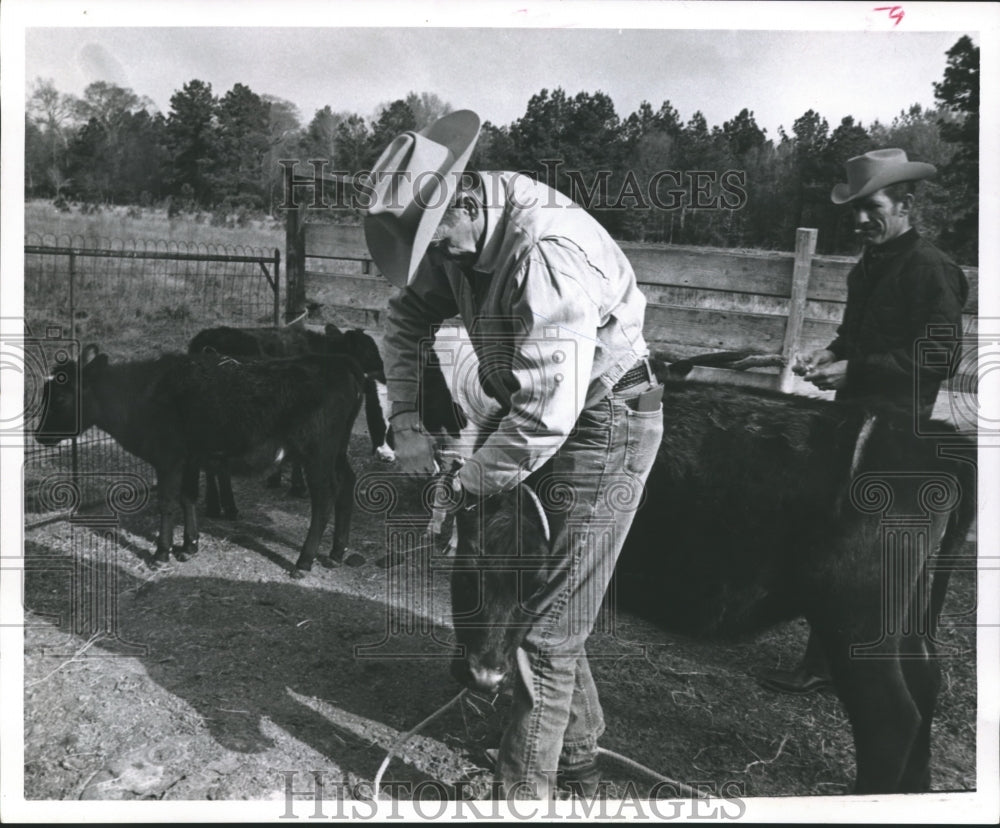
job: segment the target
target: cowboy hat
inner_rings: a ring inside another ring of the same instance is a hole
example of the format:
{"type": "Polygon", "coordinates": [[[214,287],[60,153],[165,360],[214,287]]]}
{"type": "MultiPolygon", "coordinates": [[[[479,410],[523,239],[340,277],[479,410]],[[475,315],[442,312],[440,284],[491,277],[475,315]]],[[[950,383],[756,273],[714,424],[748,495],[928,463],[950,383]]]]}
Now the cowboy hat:
{"type": "Polygon", "coordinates": [[[836,204],[843,204],[866,196],[894,183],[924,179],[935,174],[937,170],[932,164],[908,161],[905,150],[890,148],[872,151],[849,159],[844,165],[849,182],[836,184],[831,193],[831,200],[836,204]]]}
{"type": "Polygon", "coordinates": [[[405,286],[413,276],[452,198],[479,135],[481,119],[471,110],[459,110],[446,115],[421,131],[402,133],[387,146],[371,171],[372,199],[364,221],[366,241],[375,264],[391,283],[399,287],[405,286]]]}

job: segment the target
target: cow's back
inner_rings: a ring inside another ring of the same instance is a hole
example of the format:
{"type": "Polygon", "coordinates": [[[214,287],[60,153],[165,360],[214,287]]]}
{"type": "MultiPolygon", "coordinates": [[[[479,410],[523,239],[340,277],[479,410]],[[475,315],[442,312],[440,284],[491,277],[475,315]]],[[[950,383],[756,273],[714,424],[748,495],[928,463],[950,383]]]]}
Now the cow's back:
{"type": "Polygon", "coordinates": [[[332,428],[332,422],[356,413],[363,376],[355,361],[347,357],[307,354],[301,356],[244,363],[206,358],[192,360],[189,372],[176,377],[176,391],[185,428],[203,449],[236,452],[259,437],[295,433],[296,428],[332,428]]]}
{"type": "Polygon", "coordinates": [[[205,455],[238,455],[252,450],[260,443],[304,443],[323,439],[324,434],[339,433],[338,426],[351,423],[359,408],[363,374],[355,360],[344,356],[308,355],[283,359],[238,361],[209,354],[197,356],[170,354],[155,360],[111,366],[100,392],[105,406],[127,410],[126,424],[116,436],[125,448],[152,463],[179,454],[205,455]]]}
{"type": "MultiPolygon", "coordinates": [[[[639,510],[619,561],[616,590],[624,603],[670,628],[691,633],[739,635],[808,611],[811,584],[820,589],[824,581],[836,577],[846,557],[879,554],[877,547],[869,542],[878,532],[878,517],[851,508],[850,491],[858,441],[869,414],[863,407],[698,383],[668,384],[664,398],[664,437],[639,510]]],[[[869,438],[881,442],[881,430],[869,438]]]]}

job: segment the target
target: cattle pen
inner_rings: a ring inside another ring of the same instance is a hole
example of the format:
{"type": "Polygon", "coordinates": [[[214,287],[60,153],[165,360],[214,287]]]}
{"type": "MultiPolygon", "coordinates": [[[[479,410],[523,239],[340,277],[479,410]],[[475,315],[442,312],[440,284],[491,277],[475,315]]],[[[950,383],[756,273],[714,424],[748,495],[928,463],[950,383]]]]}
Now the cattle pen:
{"type": "MultiPolygon", "coordinates": [[[[29,234],[25,240],[25,339],[23,348],[25,388],[25,427],[29,433],[37,421],[41,405],[41,381],[53,364],[68,358],[75,359],[84,343],[98,341],[117,357],[146,356],[168,350],[184,350],[187,340],[200,329],[219,324],[244,325],[279,324],[281,252],[150,240],[123,240],[29,234]]],[[[29,439],[24,448],[28,498],[70,491],[64,486],[40,486],[41,481],[53,474],[75,489],[74,498],[86,503],[100,496],[116,472],[150,480],[149,470],[97,430],[91,430],[63,447],[42,448],[29,439]]]]}
{"type": "MultiPolygon", "coordinates": [[[[259,480],[236,481],[240,520],[205,519],[201,553],[154,573],[145,566],[156,533],[151,473],[101,434],[80,440],[75,475],[71,447],[41,451],[26,434],[24,796],[38,800],[215,800],[252,800],[256,815],[291,818],[366,812],[372,779],[401,734],[457,692],[447,669],[453,640],[444,575],[449,561],[425,548],[428,516],[422,488],[371,456],[366,435],[356,429],[350,449],[358,480],[351,546],[373,563],[404,546],[423,550],[399,567],[317,568],[306,580],[290,582],[285,571],[306,531],[309,509],[284,490],[267,490],[259,480]]],[[[302,220],[288,216],[286,250],[216,249],[48,238],[25,239],[26,364],[40,380],[60,355],[95,341],[116,360],[184,350],[192,335],[204,327],[281,325],[314,308],[306,322],[364,328],[380,342],[390,285],[375,271],[359,227],[302,220]]],[[[610,726],[601,744],[711,795],[728,795],[720,813],[753,812],[753,797],[849,794],[853,776],[853,750],[847,722],[835,697],[779,698],[755,685],[754,669],[787,663],[801,652],[807,630],[794,622],[748,642],[694,642],[666,636],[639,618],[602,618],[588,648],[610,726]]],[[[815,256],[815,231],[803,229],[796,252],[719,250],[622,243],[649,301],[648,334],[654,349],[678,356],[739,347],[779,356],[830,341],[843,307],[847,259],[815,256]]],[[[394,759],[386,795],[396,799],[475,798],[486,790],[489,774],[485,749],[496,745],[508,699],[469,698],[454,707],[394,759]]],[[[956,574],[942,635],[950,655],[934,735],[934,791],[976,791],[975,561],[972,568],[956,574]]],[[[767,388],[803,390],[796,379],[776,368],[738,374],[703,368],[700,376],[767,388]]],[[[635,796],[637,777],[622,767],[606,767],[611,794],[635,796]]],[[[974,392],[975,358],[963,361],[951,390],[974,392]]],[[[972,296],[962,328],[974,339],[978,272],[967,267],[972,296]]],[[[458,320],[450,320],[441,333],[468,352],[458,320]]],[[[25,411],[36,417],[40,400],[34,385],[25,411]]]]}
{"type": "MultiPolygon", "coordinates": [[[[620,242],[648,302],[644,333],[651,346],[677,359],[717,350],[747,350],[784,357],[786,366],[738,373],[710,368],[697,369],[704,377],[807,394],[816,391],[790,373],[790,357],[798,352],[824,346],[834,338],[846,300],[846,277],[855,259],[815,255],[817,230],[799,227],[794,252],[722,249],[620,242]]],[[[340,319],[377,333],[382,329],[384,311],[393,288],[378,272],[368,252],[361,226],[325,222],[313,216],[313,210],[289,211],[286,224],[287,300],[290,309],[303,307],[306,299],[319,303],[340,319]]],[[[978,330],[978,268],[964,267],[971,291],[963,317],[963,336],[974,343],[978,330]]],[[[975,394],[977,354],[967,347],[948,391],[975,394]]],[[[458,320],[450,320],[451,335],[460,335],[458,320]]],[[[943,392],[943,407],[949,396],[943,392]]]]}

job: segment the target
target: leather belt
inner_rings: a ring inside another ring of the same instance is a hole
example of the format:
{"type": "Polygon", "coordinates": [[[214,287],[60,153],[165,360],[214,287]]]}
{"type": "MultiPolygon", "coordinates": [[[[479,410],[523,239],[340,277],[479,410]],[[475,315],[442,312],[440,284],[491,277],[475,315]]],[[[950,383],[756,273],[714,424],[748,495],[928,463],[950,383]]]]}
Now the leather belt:
{"type": "Polygon", "coordinates": [[[648,359],[643,358],[625,373],[613,387],[614,392],[621,392],[640,384],[655,382],[655,378],[649,365],[648,359]]]}

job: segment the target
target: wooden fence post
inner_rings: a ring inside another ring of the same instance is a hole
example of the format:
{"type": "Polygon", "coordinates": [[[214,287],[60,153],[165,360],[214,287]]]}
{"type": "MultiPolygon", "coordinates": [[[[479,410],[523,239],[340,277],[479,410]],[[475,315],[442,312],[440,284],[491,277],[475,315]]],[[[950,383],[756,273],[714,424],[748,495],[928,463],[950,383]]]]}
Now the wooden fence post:
{"type": "Polygon", "coordinates": [[[816,250],[818,231],[814,228],[798,228],[796,232],[796,240],[794,264],[789,307],[782,352],[785,362],[780,374],[779,387],[781,391],[788,392],[792,390],[793,384],[792,364],[799,347],[799,341],[805,314],[805,307],[810,276],[812,260],[816,250]]]}
{"type": "Polygon", "coordinates": [[[305,265],[306,257],[305,220],[304,206],[288,209],[286,216],[286,287],[285,322],[288,323],[302,313],[306,306],[305,265]]]}

